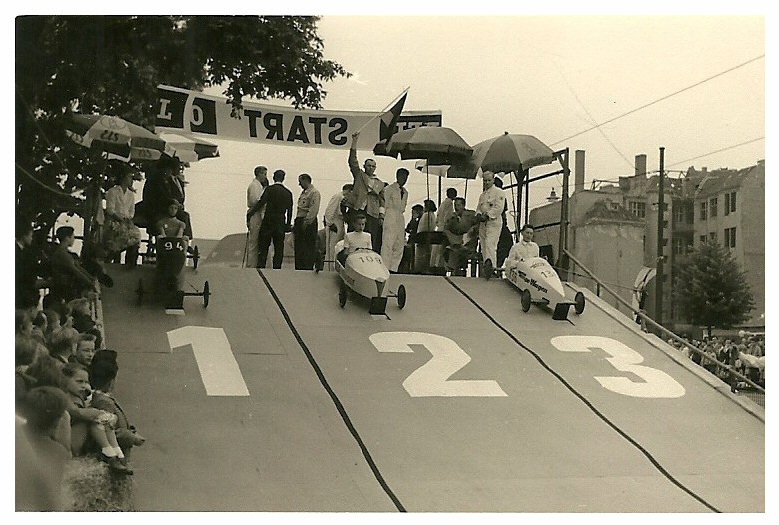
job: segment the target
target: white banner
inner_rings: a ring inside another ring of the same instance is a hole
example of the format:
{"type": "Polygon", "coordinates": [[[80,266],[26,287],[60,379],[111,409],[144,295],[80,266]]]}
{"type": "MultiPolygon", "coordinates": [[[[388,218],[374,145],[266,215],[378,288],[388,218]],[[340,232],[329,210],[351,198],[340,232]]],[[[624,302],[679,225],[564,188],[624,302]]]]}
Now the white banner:
{"type": "MultiPolygon", "coordinates": [[[[257,143],[280,144],[321,148],[349,149],[351,141],[351,135],[369,123],[362,131],[358,143],[358,149],[371,150],[380,139],[380,114],[376,112],[297,109],[249,102],[243,102],[240,118],[231,116],[232,107],[226,97],[218,97],[180,88],[160,85],[158,89],[157,113],[155,127],[156,132],[185,132],[216,138],[257,143]]],[[[442,126],[441,110],[402,112],[395,131],[423,126],[442,126]]]]}

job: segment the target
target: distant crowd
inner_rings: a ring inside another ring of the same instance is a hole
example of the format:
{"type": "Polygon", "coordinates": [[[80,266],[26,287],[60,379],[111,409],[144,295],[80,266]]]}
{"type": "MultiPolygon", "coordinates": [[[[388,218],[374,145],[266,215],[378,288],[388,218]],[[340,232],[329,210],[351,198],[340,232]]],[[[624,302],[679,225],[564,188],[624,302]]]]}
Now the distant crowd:
{"type": "MultiPolygon", "coordinates": [[[[676,348],[694,362],[730,384],[732,380],[730,372],[713,361],[728,365],[751,381],[765,388],[765,337],[761,334],[753,334],[741,330],[737,338],[722,338],[715,336],[701,340],[685,340],[700,351],[698,353],[672,339],[667,340],[669,344],[676,348]]],[[[749,385],[745,382],[735,379],[732,384],[736,388],[745,388],[749,385]]]]}

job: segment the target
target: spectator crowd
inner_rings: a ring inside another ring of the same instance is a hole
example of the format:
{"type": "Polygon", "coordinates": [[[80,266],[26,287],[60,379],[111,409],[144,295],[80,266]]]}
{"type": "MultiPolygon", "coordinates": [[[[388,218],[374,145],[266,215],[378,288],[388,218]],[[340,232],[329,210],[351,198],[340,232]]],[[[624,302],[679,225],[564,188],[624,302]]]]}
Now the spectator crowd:
{"type": "Polygon", "coordinates": [[[736,389],[747,388],[747,383],[731,376],[730,372],[725,367],[720,366],[717,362],[727,365],[753,382],[765,389],[765,338],[763,334],[755,334],[741,330],[737,337],[729,338],[715,336],[705,337],[701,340],[694,339],[690,340],[685,338],[686,342],[697,349],[697,352],[671,338],[668,339],[668,343],[694,362],[731,385],[736,389]]]}
{"type": "Polygon", "coordinates": [[[100,254],[91,261],[85,261],[69,250],[74,240],[73,228],[65,226],[56,231],[57,244],[35,250],[32,245],[33,227],[22,220],[17,220],[16,235],[15,385],[17,510],[78,510],[80,505],[66,497],[69,471],[73,471],[75,462],[91,460],[105,485],[134,474],[129,459],[133,448],[144,443],[144,439],[130,423],[114,394],[119,368],[117,352],[104,348],[102,327],[95,316],[98,282],[111,284],[110,278],[103,272],[100,254]]]}

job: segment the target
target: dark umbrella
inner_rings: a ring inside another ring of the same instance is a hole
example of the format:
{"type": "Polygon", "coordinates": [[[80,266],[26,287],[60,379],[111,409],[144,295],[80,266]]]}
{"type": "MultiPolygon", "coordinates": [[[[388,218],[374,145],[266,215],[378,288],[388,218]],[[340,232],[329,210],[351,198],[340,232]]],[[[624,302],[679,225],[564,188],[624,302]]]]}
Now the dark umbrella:
{"type": "Polygon", "coordinates": [[[535,137],[530,135],[510,134],[506,131],[504,134],[481,142],[474,146],[474,152],[471,161],[475,167],[494,172],[520,172],[536,166],[552,163],[555,159],[553,150],[535,137]]]}
{"type": "Polygon", "coordinates": [[[452,164],[469,158],[474,150],[453,130],[449,128],[424,126],[398,132],[393,135],[386,146],[382,143],[376,145],[373,150],[375,154],[397,158],[399,154],[402,159],[426,159],[430,165],[452,164]]]}
{"type": "MultiPolygon", "coordinates": [[[[427,165],[448,165],[466,162],[473,153],[473,149],[454,130],[444,127],[434,127],[424,126],[395,133],[386,145],[382,143],[377,144],[373,150],[375,154],[397,158],[399,154],[402,159],[427,159],[427,165]]],[[[429,172],[427,192],[429,200],[429,172]]]]}

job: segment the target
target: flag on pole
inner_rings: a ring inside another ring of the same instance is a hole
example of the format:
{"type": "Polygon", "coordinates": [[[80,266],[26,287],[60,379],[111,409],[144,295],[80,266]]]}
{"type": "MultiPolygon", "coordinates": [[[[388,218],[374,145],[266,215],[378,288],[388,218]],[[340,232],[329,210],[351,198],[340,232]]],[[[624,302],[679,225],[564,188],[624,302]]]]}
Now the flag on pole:
{"type": "Polygon", "coordinates": [[[407,96],[407,91],[390,109],[382,114],[380,118],[379,142],[387,143],[394,133],[407,96]]]}

